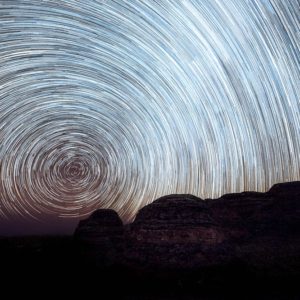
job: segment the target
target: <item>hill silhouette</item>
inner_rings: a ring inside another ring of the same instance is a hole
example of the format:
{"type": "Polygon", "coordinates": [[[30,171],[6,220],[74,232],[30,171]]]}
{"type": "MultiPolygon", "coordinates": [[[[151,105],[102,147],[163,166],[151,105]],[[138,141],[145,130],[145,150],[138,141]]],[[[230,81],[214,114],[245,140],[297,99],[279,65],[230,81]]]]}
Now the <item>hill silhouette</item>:
{"type": "MultiPolygon", "coordinates": [[[[244,299],[260,299],[256,294],[250,297],[251,292],[265,290],[267,295],[264,299],[297,299],[298,293],[297,285],[300,272],[300,182],[291,182],[274,185],[267,193],[249,192],[227,194],[217,199],[201,199],[192,195],[170,195],[162,197],[141,209],[132,223],[124,225],[116,212],[110,209],[95,210],[87,219],[80,221],[73,236],[5,238],[0,239],[0,248],[1,268],[18,270],[37,269],[44,273],[48,270],[59,270],[63,267],[63,274],[76,277],[75,282],[80,280],[80,286],[90,285],[91,280],[96,280],[103,287],[118,286],[123,289],[134,286],[130,291],[130,297],[125,299],[194,299],[194,293],[204,293],[218,290],[234,290],[236,286],[244,287],[249,297],[244,299]],[[280,290],[279,296],[270,296],[270,291],[280,290]],[[160,294],[161,289],[167,290],[168,298],[160,294]],[[78,269],[83,270],[84,276],[78,277],[78,269]],[[151,293],[157,295],[150,298],[151,293]]],[[[219,299],[208,296],[201,299],[219,299]]],[[[108,291],[113,294],[114,288],[108,291]]]]}

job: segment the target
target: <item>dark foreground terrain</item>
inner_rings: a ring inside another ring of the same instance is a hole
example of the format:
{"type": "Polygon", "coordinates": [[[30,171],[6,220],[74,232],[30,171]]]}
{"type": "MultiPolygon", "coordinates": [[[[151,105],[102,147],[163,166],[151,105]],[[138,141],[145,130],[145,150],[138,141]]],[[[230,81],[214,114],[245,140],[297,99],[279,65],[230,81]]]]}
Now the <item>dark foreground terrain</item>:
{"type": "Polygon", "coordinates": [[[248,192],[225,195],[218,199],[208,199],[204,201],[192,195],[171,195],[163,197],[140,210],[133,223],[124,225],[114,210],[97,210],[87,219],[80,222],[73,236],[18,237],[0,239],[1,271],[9,270],[21,275],[29,271],[49,286],[65,285],[68,279],[72,281],[72,288],[102,291],[108,291],[111,298],[122,292],[122,299],[233,299],[300,299],[300,219],[300,182],[292,182],[273,186],[267,193],[248,192]]]}

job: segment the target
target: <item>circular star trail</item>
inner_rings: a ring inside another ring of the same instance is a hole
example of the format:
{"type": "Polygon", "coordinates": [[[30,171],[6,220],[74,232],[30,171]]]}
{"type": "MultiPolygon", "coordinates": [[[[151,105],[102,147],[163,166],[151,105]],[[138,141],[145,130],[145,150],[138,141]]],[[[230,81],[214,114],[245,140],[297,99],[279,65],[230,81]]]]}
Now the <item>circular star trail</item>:
{"type": "Polygon", "coordinates": [[[178,1],[132,0],[2,0],[0,4],[0,154],[1,179],[0,220],[16,217],[41,220],[46,216],[69,217],[83,217],[97,208],[114,208],[126,220],[131,220],[140,208],[162,195],[173,193],[190,193],[204,198],[217,197],[224,193],[248,190],[266,191],[273,183],[300,179],[300,19],[299,0],[182,0],[178,1]]]}

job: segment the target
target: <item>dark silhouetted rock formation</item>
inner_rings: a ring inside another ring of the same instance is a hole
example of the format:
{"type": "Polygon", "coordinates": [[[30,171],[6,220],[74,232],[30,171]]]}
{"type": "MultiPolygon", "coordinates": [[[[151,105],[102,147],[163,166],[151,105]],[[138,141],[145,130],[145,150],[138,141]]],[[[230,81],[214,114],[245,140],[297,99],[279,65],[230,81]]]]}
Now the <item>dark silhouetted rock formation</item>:
{"type": "Polygon", "coordinates": [[[163,197],[146,206],[139,211],[133,223],[123,226],[121,220],[113,210],[99,210],[95,212],[86,220],[80,222],[75,234],[77,239],[92,245],[92,254],[98,265],[105,264],[116,264],[139,270],[176,270],[191,271],[237,264],[250,267],[259,270],[272,270],[272,272],[299,272],[300,262],[299,256],[300,252],[300,181],[274,185],[267,193],[247,192],[224,195],[220,198],[203,200],[191,195],[171,195],[163,197]]]}
{"type": "Polygon", "coordinates": [[[109,209],[101,209],[92,213],[90,217],[84,220],[80,221],[78,226],[75,232],[75,237],[82,240],[98,244],[101,244],[108,239],[110,239],[113,237],[118,236],[123,233],[123,224],[120,218],[117,213],[113,210],[109,209]]]}
{"type": "Polygon", "coordinates": [[[98,266],[105,266],[115,264],[119,259],[120,246],[122,245],[124,228],[123,229],[123,224],[117,213],[113,210],[109,209],[101,209],[92,213],[90,217],[84,220],[80,221],[74,235],[76,241],[81,243],[86,257],[86,262],[98,266]]]}

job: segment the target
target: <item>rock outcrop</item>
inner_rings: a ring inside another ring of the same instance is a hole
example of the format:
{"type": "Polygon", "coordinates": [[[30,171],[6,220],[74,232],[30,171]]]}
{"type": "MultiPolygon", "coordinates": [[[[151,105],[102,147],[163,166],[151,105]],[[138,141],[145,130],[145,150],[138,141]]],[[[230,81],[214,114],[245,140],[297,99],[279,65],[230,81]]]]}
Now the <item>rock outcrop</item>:
{"type": "Polygon", "coordinates": [[[92,213],[90,217],[84,220],[80,221],[74,234],[74,237],[78,244],[82,246],[82,250],[84,254],[86,262],[100,267],[107,266],[117,263],[119,261],[123,238],[124,230],[122,221],[116,212],[110,209],[101,209],[92,213]]]}
{"type": "Polygon", "coordinates": [[[75,234],[76,238],[81,241],[86,241],[93,246],[93,254],[98,264],[106,263],[123,265],[129,268],[140,269],[196,270],[209,267],[230,265],[237,262],[257,268],[271,267],[279,270],[291,268],[300,270],[300,181],[274,185],[267,193],[247,192],[225,195],[217,199],[211,199],[203,200],[192,195],[171,195],[162,197],[141,209],[138,213],[133,223],[123,226],[121,220],[115,212],[110,210],[99,210],[94,213],[86,220],[80,222],[75,234]]]}
{"type": "Polygon", "coordinates": [[[101,209],[94,212],[86,219],[80,221],[78,225],[74,234],[75,238],[77,238],[89,242],[97,244],[101,244],[108,239],[110,239],[113,237],[118,236],[123,233],[123,224],[120,218],[117,213],[113,210],[109,209],[101,209]]]}

